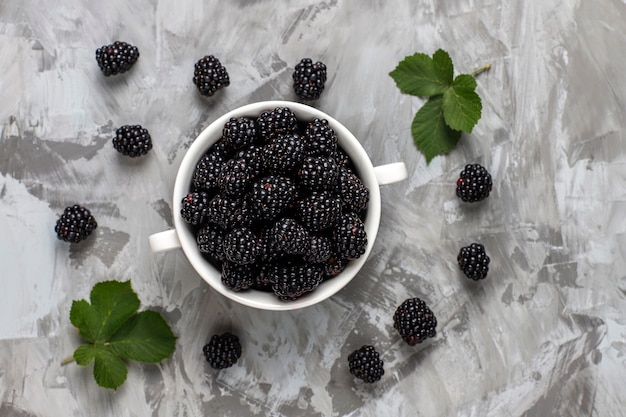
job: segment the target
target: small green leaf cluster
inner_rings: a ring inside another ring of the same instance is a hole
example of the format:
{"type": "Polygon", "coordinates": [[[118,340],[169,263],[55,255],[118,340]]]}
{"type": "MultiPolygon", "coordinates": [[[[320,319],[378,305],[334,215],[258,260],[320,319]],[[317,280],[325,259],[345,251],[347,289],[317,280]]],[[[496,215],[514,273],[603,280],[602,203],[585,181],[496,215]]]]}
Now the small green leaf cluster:
{"type": "Polygon", "coordinates": [[[85,300],[74,300],[70,312],[70,321],[78,330],[81,337],[88,343],[80,345],[74,352],[73,358],[79,365],[86,366],[94,362],[93,375],[99,386],[116,390],[127,378],[127,367],[124,360],[132,360],[145,363],[157,363],[171,356],[175,348],[176,339],[169,326],[159,312],[148,310],[138,312],[140,301],[136,293],[132,290],[130,282],[106,281],[95,284],[90,295],[91,304],[85,300]]]}
{"type": "Polygon", "coordinates": [[[447,153],[455,147],[463,131],[470,133],[480,118],[482,109],[481,99],[475,91],[476,87],[476,81],[473,75],[463,74],[454,77],[454,70],[452,60],[446,51],[439,49],[433,54],[432,58],[420,52],[403,59],[390,74],[402,93],[429,98],[422,108],[416,113],[411,126],[412,136],[417,147],[424,155],[428,164],[436,156],[447,153]]]}

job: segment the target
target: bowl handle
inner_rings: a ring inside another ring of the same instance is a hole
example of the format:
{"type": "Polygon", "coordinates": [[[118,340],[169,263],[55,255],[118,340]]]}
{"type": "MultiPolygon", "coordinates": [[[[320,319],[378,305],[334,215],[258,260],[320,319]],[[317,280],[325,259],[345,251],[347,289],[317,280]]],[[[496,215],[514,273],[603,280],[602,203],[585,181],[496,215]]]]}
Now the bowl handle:
{"type": "Polygon", "coordinates": [[[150,248],[153,253],[157,253],[174,249],[182,247],[175,229],[168,230],[150,235],[148,239],[150,248]]]}
{"type": "Polygon", "coordinates": [[[374,171],[379,184],[380,185],[384,185],[393,183],[398,182],[407,178],[408,176],[406,166],[404,162],[395,162],[397,163],[392,163],[378,166],[374,167],[374,171]]]}

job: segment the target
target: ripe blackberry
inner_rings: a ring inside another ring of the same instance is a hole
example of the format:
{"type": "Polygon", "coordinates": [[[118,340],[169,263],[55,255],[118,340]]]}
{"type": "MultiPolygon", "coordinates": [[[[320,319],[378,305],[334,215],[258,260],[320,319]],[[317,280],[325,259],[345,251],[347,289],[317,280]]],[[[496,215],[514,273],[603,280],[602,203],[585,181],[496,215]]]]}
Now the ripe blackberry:
{"type": "Polygon", "coordinates": [[[223,241],[223,248],[226,259],[234,263],[242,265],[254,263],[259,254],[258,239],[253,231],[246,227],[236,227],[226,234],[223,241]]]}
{"type": "Polygon", "coordinates": [[[352,352],[348,357],[348,365],[351,374],[367,383],[373,383],[380,380],[384,373],[384,362],[380,358],[379,354],[372,345],[364,345],[359,349],[352,352]]]}
{"type": "Polygon", "coordinates": [[[209,196],[206,192],[200,191],[202,192],[195,192],[187,194],[182,200],[181,215],[186,222],[195,225],[205,224],[209,217],[209,196]]]}
{"type": "Polygon", "coordinates": [[[124,155],[131,157],[137,157],[147,154],[152,148],[152,140],[148,130],[139,125],[124,125],[116,130],[116,135],[112,141],[115,149],[124,155]]]}
{"type": "Polygon", "coordinates": [[[199,229],[196,239],[198,250],[202,253],[207,254],[216,260],[221,261],[225,259],[223,244],[225,234],[223,230],[216,225],[210,223],[199,229]]]}
{"type": "Polygon", "coordinates": [[[328,260],[324,263],[324,273],[327,278],[331,278],[337,275],[343,271],[349,262],[349,260],[340,256],[336,253],[332,253],[328,260]]]}
{"type": "Polygon", "coordinates": [[[295,93],[301,98],[305,100],[314,100],[319,98],[324,89],[327,76],[327,67],[321,62],[314,63],[310,58],[304,58],[295,66],[295,70],[293,74],[294,86],[295,93]]]}
{"type": "Polygon", "coordinates": [[[488,197],[492,189],[492,178],[488,171],[485,168],[478,164],[467,164],[461,172],[457,181],[456,195],[465,202],[477,202],[483,200],[488,197]]]}
{"type": "Polygon", "coordinates": [[[278,249],[288,254],[295,255],[305,254],[308,250],[310,245],[309,234],[306,228],[300,224],[295,220],[291,218],[282,218],[276,222],[272,228],[271,235],[278,249]]]}
{"type": "Polygon", "coordinates": [[[295,132],[298,126],[295,114],[288,107],[277,107],[270,111],[265,111],[260,114],[256,120],[257,135],[262,141],[266,143],[280,135],[287,134],[295,132]]]}
{"type": "Polygon", "coordinates": [[[224,285],[234,291],[240,291],[248,289],[254,285],[255,281],[255,276],[256,274],[254,268],[249,264],[239,264],[225,260],[222,264],[221,280],[224,285]]]}
{"type": "Polygon", "coordinates": [[[339,173],[337,164],[333,159],[323,156],[308,156],[304,158],[301,166],[298,170],[296,175],[302,187],[308,190],[321,190],[334,188],[337,182],[338,174],[339,173]]]}
{"type": "Polygon", "coordinates": [[[323,191],[314,191],[297,202],[295,213],[296,218],[307,228],[312,231],[318,231],[325,230],[335,225],[341,213],[342,202],[339,195],[330,191],[325,190],[323,191]]]}
{"type": "Polygon", "coordinates": [[[429,337],[435,337],[436,333],[437,319],[425,302],[418,298],[411,298],[404,301],[396,310],[393,316],[394,325],[405,342],[411,346],[420,343],[429,337]]]}
{"type": "Polygon", "coordinates": [[[339,256],[350,260],[358,258],[365,253],[368,241],[363,221],[354,213],[350,212],[341,215],[338,221],[338,225],[333,231],[333,238],[336,244],[336,249],[339,256]]]}
{"type": "Polygon", "coordinates": [[[301,164],[305,156],[304,145],[299,134],[294,133],[279,136],[271,140],[263,149],[263,166],[268,173],[275,174],[289,174],[295,171],[301,164]]]}
{"type": "Polygon", "coordinates": [[[208,363],[215,369],[224,369],[233,366],[241,356],[242,352],[242,348],[238,337],[228,332],[221,335],[213,335],[208,343],[203,348],[203,353],[208,363]]]}
{"type": "Polygon", "coordinates": [[[488,273],[490,260],[489,256],[486,254],[484,246],[478,243],[473,243],[468,246],[461,248],[458,255],[457,260],[459,267],[468,278],[477,281],[486,278],[488,273]]]}
{"type": "Polygon", "coordinates": [[[224,195],[219,193],[208,203],[207,214],[209,221],[218,225],[225,230],[229,230],[238,225],[247,226],[252,222],[252,214],[249,209],[247,201],[243,198],[224,195]]]}
{"type": "Polygon", "coordinates": [[[323,278],[321,265],[306,263],[285,262],[275,264],[270,267],[268,272],[273,292],[281,299],[287,301],[296,299],[307,293],[312,291],[317,288],[323,278]]]}
{"type": "Polygon", "coordinates": [[[256,177],[263,171],[263,148],[257,145],[252,144],[249,147],[243,148],[236,153],[235,158],[244,159],[252,171],[252,175],[256,177]]]}
{"type": "Polygon", "coordinates": [[[339,168],[338,187],[343,204],[347,206],[348,211],[361,212],[367,207],[369,200],[369,190],[357,175],[346,167],[343,166],[339,168]]]}
{"type": "Polygon", "coordinates": [[[227,122],[225,124],[222,132],[222,136],[227,143],[234,149],[237,150],[253,144],[257,140],[256,133],[255,121],[252,119],[244,117],[240,117],[238,118],[232,118],[227,122]]]}
{"type": "Polygon", "coordinates": [[[261,229],[259,234],[259,238],[258,242],[259,250],[258,262],[265,264],[270,263],[281,257],[283,254],[277,244],[274,238],[273,233],[272,226],[261,229]]]}
{"type": "Polygon", "coordinates": [[[218,180],[219,174],[224,164],[225,160],[220,153],[210,150],[197,162],[192,179],[193,188],[198,191],[202,190],[207,191],[218,187],[218,180]]]}
{"type": "Polygon", "coordinates": [[[58,239],[66,242],[77,243],[87,238],[93,230],[97,228],[97,222],[88,209],[76,204],[65,208],[63,213],[57,221],[54,229],[58,239]]]}
{"type": "Polygon", "coordinates": [[[230,83],[229,76],[226,69],[214,55],[207,55],[202,58],[195,64],[193,82],[197,87],[200,93],[205,96],[211,96],[220,89],[229,86],[230,83]]]}
{"type": "Polygon", "coordinates": [[[338,166],[350,167],[351,166],[351,162],[350,158],[346,152],[342,149],[339,147],[337,147],[334,152],[331,153],[330,156],[333,160],[334,159],[338,166]]]}
{"type": "Polygon", "coordinates": [[[126,72],[132,67],[139,57],[139,53],[138,48],[122,41],[117,41],[112,44],[102,46],[96,50],[95,54],[96,60],[101,70],[105,76],[108,76],[126,72]]]}
{"type": "Polygon", "coordinates": [[[248,166],[247,161],[242,158],[240,159],[230,159],[224,163],[218,177],[218,185],[222,193],[226,195],[237,195],[243,193],[252,181],[254,177],[253,174],[254,172],[252,168],[248,166]]]}
{"type": "Polygon", "coordinates": [[[338,139],[336,133],[332,127],[330,127],[328,120],[316,118],[307,124],[304,135],[306,152],[310,155],[322,155],[331,156],[337,149],[338,139]]]}
{"type": "Polygon", "coordinates": [[[304,261],[312,263],[324,263],[328,261],[332,254],[332,244],[329,238],[325,236],[311,235],[310,238],[309,249],[307,253],[304,257],[304,261]]]}
{"type": "Polygon", "coordinates": [[[209,152],[217,154],[224,159],[224,161],[231,159],[235,153],[235,149],[231,145],[231,144],[222,137],[209,149],[209,152]]]}
{"type": "Polygon", "coordinates": [[[275,219],[291,205],[295,201],[297,191],[295,181],[289,177],[270,175],[259,180],[252,184],[249,196],[250,208],[256,213],[256,217],[260,220],[271,221],[275,219]]]}

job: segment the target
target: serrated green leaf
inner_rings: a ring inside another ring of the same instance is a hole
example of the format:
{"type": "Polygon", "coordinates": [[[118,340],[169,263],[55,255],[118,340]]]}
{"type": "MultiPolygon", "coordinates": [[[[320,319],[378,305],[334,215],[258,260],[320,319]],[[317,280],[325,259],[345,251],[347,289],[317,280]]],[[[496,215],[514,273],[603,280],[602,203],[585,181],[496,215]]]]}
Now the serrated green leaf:
{"type": "Polygon", "coordinates": [[[73,357],[77,364],[83,366],[87,366],[95,359],[96,353],[96,349],[94,345],[83,344],[78,347],[75,351],[73,357]]]}
{"type": "Polygon", "coordinates": [[[443,97],[439,95],[430,98],[427,103],[422,106],[415,116],[412,123],[411,129],[414,141],[417,147],[424,155],[428,164],[435,157],[446,153],[453,149],[456,145],[461,135],[460,131],[451,129],[445,122],[443,114],[443,97]]]}
{"type": "Polygon", "coordinates": [[[100,321],[100,318],[98,314],[86,300],[75,300],[72,304],[70,312],[70,321],[79,331],[80,336],[88,342],[95,342],[95,336],[91,331],[97,328],[100,321]]]}
{"type": "Polygon", "coordinates": [[[437,71],[439,77],[445,84],[447,87],[453,83],[454,73],[454,69],[452,60],[449,54],[445,51],[439,48],[433,55],[433,63],[435,71],[437,71]]]}
{"type": "Polygon", "coordinates": [[[171,356],[175,348],[175,343],[176,339],[167,323],[158,312],[148,310],[138,313],[129,319],[110,340],[110,346],[115,353],[124,358],[146,363],[157,363],[171,356]]]}
{"type": "Polygon", "coordinates": [[[95,285],[90,294],[91,305],[98,313],[100,320],[99,325],[97,329],[92,329],[95,341],[103,341],[109,338],[139,309],[140,301],[136,294],[131,287],[130,281],[121,282],[115,281],[104,281],[95,285]]]}
{"type": "Polygon", "coordinates": [[[470,75],[459,75],[454,80],[452,86],[445,91],[443,95],[443,109],[445,120],[448,126],[455,130],[461,130],[470,133],[480,118],[482,108],[481,99],[475,91],[476,85],[476,80],[470,75]]]}
{"type": "Polygon", "coordinates": [[[405,57],[389,75],[393,78],[400,90],[404,93],[423,97],[442,94],[452,81],[452,77],[448,73],[444,55],[437,50],[437,65],[429,55],[418,53],[405,57]]]}
{"type": "Polygon", "coordinates": [[[114,353],[110,349],[103,347],[97,347],[96,349],[93,376],[99,386],[110,389],[116,389],[123,384],[127,377],[128,370],[124,362],[114,353]]]}

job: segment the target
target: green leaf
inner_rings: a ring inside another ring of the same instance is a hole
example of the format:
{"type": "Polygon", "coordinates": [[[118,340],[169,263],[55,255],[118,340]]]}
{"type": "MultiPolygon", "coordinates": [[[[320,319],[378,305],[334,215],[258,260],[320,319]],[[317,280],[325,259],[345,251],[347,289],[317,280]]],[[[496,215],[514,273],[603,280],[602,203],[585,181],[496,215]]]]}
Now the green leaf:
{"type": "Polygon", "coordinates": [[[124,358],[146,363],[157,363],[171,356],[175,348],[175,344],[176,338],[173,334],[170,328],[160,314],[154,311],[144,311],[135,315],[128,320],[111,339],[110,346],[116,354],[124,358]]]}
{"type": "Polygon", "coordinates": [[[90,297],[92,306],[98,313],[100,320],[99,326],[95,333],[95,341],[102,341],[111,337],[139,308],[140,301],[136,294],[131,287],[130,281],[121,282],[115,281],[105,281],[95,285],[91,292],[90,297]]]}
{"type": "Polygon", "coordinates": [[[93,374],[96,381],[99,386],[110,389],[116,389],[124,383],[127,377],[128,370],[124,362],[114,353],[110,350],[104,347],[101,347],[96,350],[95,360],[93,374]]]}
{"type": "Polygon", "coordinates": [[[443,97],[443,108],[445,120],[449,127],[455,130],[461,130],[470,133],[480,118],[482,108],[481,99],[475,91],[476,85],[476,80],[470,75],[460,75],[455,78],[451,87],[444,92],[443,97]]]}
{"type": "Polygon", "coordinates": [[[433,62],[434,68],[437,73],[439,78],[444,82],[446,86],[450,86],[453,82],[454,74],[453,63],[451,58],[449,54],[445,51],[439,48],[433,55],[433,62]]]}
{"type": "Polygon", "coordinates": [[[86,300],[75,300],[72,304],[70,312],[70,321],[79,331],[80,336],[87,341],[94,343],[96,340],[96,336],[91,331],[97,328],[100,321],[100,317],[86,300]]]}
{"type": "Polygon", "coordinates": [[[428,164],[435,156],[447,153],[455,147],[461,135],[460,131],[451,129],[445,122],[443,113],[443,99],[441,95],[430,97],[427,103],[422,106],[415,116],[412,123],[411,129],[414,140],[417,147],[424,155],[428,164]]]}
{"type": "MultiPolygon", "coordinates": [[[[422,97],[443,94],[446,89],[452,82],[452,73],[449,72],[446,57],[448,54],[440,50],[433,55],[438,58],[435,64],[434,59],[425,54],[419,53],[405,57],[389,75],[393,78],[400,90],[404,93],[422,97]]],[[[451,61],[449,63],[451,69],[451,61]]]]}
{"type": "Polygon", "coordinates": [[[88,344],[83,344],[78,347],[75,351],[73,357],[77,364],[83,366],[87,366],[95,359],[96,353],[96,346],[88,344]]]}

